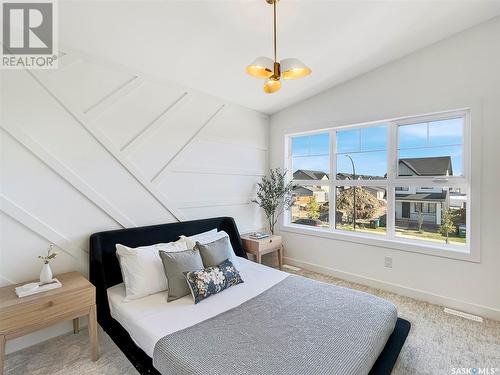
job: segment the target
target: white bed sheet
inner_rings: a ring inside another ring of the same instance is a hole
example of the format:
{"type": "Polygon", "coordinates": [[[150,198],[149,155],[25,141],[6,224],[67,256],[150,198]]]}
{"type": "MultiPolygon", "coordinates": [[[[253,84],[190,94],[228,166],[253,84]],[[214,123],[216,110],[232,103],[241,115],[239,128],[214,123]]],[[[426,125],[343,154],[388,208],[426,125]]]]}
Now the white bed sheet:
{"type": "Polygon", "coordinates": [[[190,295],[169,303],[166,302],[167,292],[162,292],[132,301],[124,301],[125,295],[125,288],[124,283],[108,288],[107,292],[111,315],[115,319],[126,329],[136,344],[152,358],[155,345],[157,341],[166,335],[191,326],[231,309],[258,295],[271,287],[286,278],[289,274],[275,269],[258,264],[239,257],[237,267],[244,282],[210,297],[195,305],[190,295]]]}

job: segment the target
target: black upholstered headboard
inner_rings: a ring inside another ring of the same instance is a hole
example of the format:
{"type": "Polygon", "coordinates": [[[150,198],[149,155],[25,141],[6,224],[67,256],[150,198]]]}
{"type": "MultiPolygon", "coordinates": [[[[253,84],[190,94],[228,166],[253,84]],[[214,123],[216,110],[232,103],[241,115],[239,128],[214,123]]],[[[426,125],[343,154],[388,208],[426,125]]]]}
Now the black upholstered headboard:
{"type": "Polygon", "coordinates": [[[122,276],[118,260],[116,256],[116,244],[119,243],[131,247],[143,246],[174,241],[178,239],[180,235],[190,236],[216,228],[227,232],[236,255],[241,257],[248,258],[244,250],[237,227],[233,218],[229,217],[214,218],[134,228],[102,232],[92,234],[90,238],[90,259],[89,270],[90,280],[96,288],[97,310],[99,324],[104,325],[110,318],[106,289],[122,282],[122,276]]]}

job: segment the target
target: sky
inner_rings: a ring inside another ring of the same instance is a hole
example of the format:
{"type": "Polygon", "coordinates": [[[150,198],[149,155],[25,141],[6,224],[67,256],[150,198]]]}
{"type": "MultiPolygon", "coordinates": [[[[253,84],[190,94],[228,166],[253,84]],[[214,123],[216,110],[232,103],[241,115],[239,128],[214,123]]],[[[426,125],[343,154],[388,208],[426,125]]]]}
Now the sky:
{"type": "MultiPolygon", "coordinates": [[[[463,118],[443,120],[400,126],[398,133],[398,150],[400,158],[408,158],[446,156],[450,156],[452,160],[453,175],[462,175],[463,118]]],[[[375,176],[384,176],[387,171],[387,150],[388,128],[387,123],[366,128],[337,131],[337,173],[343,173],[352,174],[352,166],[350,161],[345,155],[349,155],[353,159],[357,174],[375,176]]],[[[307,136],[292,137],[292,170],[302,169],[317,170],[329,173],[329,133],[323,133],[307,136]]]]}

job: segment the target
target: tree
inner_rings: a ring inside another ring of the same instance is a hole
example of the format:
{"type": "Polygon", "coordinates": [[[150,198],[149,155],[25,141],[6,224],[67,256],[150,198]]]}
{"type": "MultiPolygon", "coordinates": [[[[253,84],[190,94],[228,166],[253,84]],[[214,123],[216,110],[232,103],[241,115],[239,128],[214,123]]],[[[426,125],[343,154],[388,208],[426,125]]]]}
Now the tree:
{"type": "Polygon", "coordinates": [[[450,209],[446,209],[448,210],[443,211],[442,218],[442,222],[439,231],[442,235],[446,237],[445,241],[447,245],[449,242],[449,234],[455,231],[457,229],[456,228],[453,222],[453,217],[452,213],[450,209]]]}
{"type": "Polygon", "coordinates": [[[424,221],[423,214],[420,209],[419,209],[417,213],[417,218],[418,232],[420,233],[424,232],[422,230],[423,223],[424,221]]]}
{"type": "MultiPolygon", "coordinates": [[[[369,219],[373,217],[377,211],[383,204],[383,203],[372,194],[362,187],[356,187],[356,216],[360,219],[369,219]]],[[[354,189],[351,187],[340,191],[337,196],[336,207],[338,211],[340,211],[347,216],[352,216],[354,200],[354,189]]]]}
{"type": "Polygon", "coordinates": [[[291,207],[292,201],[291,191],[293,186],[291,181],[287,183],[286,180],[287,171],[278,168],[270,170],[269,176],[263,176],[260,183],[258,183],[257,199],[251,200],[260,206],[265,212],[268,222],[270,232],[274,235],[274,227],[280,215],[291,207]]]}
{"type": "Polygon", "coordinates": [[[306,208],[308,212],[308,217],[315,220],[319,218],[320,214],[320,206],[315,196],[314,197],[313,195],[307,204],[306,208]]]}

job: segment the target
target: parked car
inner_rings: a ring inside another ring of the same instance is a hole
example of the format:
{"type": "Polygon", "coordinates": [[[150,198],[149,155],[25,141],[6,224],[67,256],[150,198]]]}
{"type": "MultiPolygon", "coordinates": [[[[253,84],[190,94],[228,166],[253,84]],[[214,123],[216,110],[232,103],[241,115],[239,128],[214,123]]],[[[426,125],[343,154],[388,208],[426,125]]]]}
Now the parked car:
{"type": "Polygon", "coordinates": [[[294,221],[293,223],[296,224],[306,225],[319,227],[323,224],[322,223],[320,220],[314,219],[310,219],[302,218],[294,221]]]}

